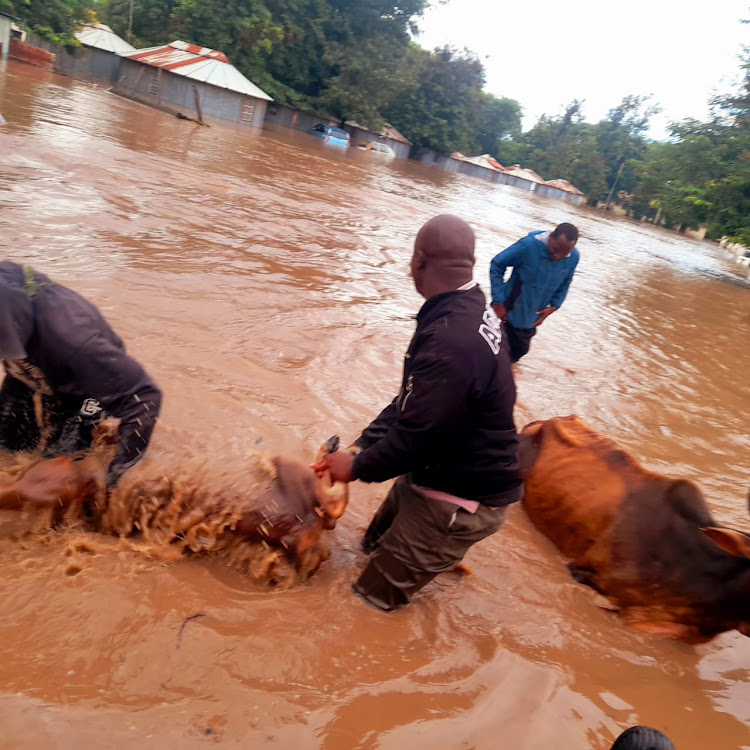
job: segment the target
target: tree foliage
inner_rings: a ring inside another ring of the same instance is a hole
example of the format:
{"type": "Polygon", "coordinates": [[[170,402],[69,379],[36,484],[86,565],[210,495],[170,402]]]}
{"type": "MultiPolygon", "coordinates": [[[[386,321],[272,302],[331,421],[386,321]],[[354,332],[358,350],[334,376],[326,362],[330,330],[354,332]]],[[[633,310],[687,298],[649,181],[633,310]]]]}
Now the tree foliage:
{"type": "Polygon", "coordinates": [[[750,246],[750,49],[745,49],[742,64],[743,80],[737,91],[730,95],[714,100],[712,116],[707,122],[689,120],[672,125],[670,141],[651,144],[644,158],[635,164],[638,176],[633,205],[634,213],[652,216],[658,212],[668,225],[683,229],[705,226],[709,237],[716,238],[726,234],[750,246]]]}
{"type": "Polygon", "coordinates": [[[79,46],[73,34],[77,24],[91,20],[94,16],[92,0],[0,0],[0,9],[18,18],[31,30],[57,43],[67,47],[79,46]]]}

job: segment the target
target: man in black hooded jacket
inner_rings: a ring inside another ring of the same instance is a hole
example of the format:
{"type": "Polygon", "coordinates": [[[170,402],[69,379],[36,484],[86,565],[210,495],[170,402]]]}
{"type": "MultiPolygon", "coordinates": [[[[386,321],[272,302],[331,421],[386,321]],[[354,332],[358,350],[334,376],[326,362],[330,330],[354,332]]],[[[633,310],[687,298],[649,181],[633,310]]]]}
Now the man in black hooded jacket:
{"type": "Polygon", "coordinates": [[[0,263],[0,356],[6,373],[0,390],[0,448],[12,451],[26,451],[38,448],[44,440],[44,456],[51,457],[77,453],[90,447],[92,427],[105,417],[119,418],[119,449],[108,470],[108,484],[113,487],[125,471],[140,460],[147,448],[161,405],[161,392],[141,366],[126,354],[124,345],[95,307],[81,296],[29,267],[4,261],[0,263]],[[41,398],[43,427],[38,423],[34,400],[35,395],[41,398]]]}
{"type": "Polygon", "coordinates": [[[426,300],[417,316],[417,328],[406,355],[400,395],[370,424],[349,450],[329,454],[315,469],[329,469],[334,481],[380,482],[399,477],[369,526],[361,545],[371,558],[353,587],[355,592],[380,609],[391,610],[405,604],[435,576],[456,566],[472,545],[497,531],[503,522],[507,506],[523,497],[516,431],[513,418],[515,389],[508,349],[500,322],[473,278],[474,234],[468,224],[456,216],[442,215],[427,222],[417,235],[410,269],[416,289],[426,300]]]}

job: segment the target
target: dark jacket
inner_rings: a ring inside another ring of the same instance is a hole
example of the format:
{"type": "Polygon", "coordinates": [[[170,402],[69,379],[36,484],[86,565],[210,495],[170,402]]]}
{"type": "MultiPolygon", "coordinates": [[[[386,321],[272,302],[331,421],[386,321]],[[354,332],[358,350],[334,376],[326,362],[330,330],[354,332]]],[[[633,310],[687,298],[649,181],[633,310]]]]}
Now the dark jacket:
{"type": "Polygon", "coordinates": [[[402,388],[400,394],[361,435],[356,444],[363,449],[353,463],[354,478],[367,482],[379,482],[410,472],[415,484],[491,505],[504,505],[520,498],[521,475],[517,454],[518,444],[513,418],[515,387],[508,353],[499,322],[478,286],[468,290],[439,294],[426,301],[417,316],[417,328],[405,358],[402,388]]]}
{"type": "Polygon", "coordinates": [[[122,341],[113,331],[94,305],[73,291],[26,267],[5,261],[0,263],[0,358],[7,360],[23,360],[38,368],[51,392],[96,399],[107,414],[120,419],[120,448],[109,470],[110,483],[116,480],[123,472],[143,457],[161,407],[161,392],[141,366],[127,354],[122,341]]]}

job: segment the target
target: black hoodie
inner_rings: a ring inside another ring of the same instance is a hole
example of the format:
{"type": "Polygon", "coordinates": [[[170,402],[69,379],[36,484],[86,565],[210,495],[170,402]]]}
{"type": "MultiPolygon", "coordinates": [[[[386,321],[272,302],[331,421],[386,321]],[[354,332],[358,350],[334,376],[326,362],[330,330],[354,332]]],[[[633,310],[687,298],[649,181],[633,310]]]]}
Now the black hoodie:
{"type": "Polygon", "coordinates": [[[466,290],[435,295],[425,302],[417,316],[417,327],[405,358],[402,387],[399,395],[362,434],[355,444],[363,449],[353,463],[354,478],[367,482],[379,482],[410,472],[415,484],[493,506],[505,505],[520,498],[522,493],[516,490],[522,483],[518,458],[518,440],[513,418],[515,387],[508,353],[499,322],[479,286],[466,290]]]}
{"type": "Polygon", "coordinates": [[[120,449],[109,469],[110,484],[115,482],[123,472],[143,457],[161,407],[161,392],[141,366],[126,354],[124,344],[93,305],[75,292],[24,266],[3,260],[0,264],[0,360],[23,360],[23,369],[38,369],[51,392],[96,399],[107,414],[120,419],[120,449]]]}

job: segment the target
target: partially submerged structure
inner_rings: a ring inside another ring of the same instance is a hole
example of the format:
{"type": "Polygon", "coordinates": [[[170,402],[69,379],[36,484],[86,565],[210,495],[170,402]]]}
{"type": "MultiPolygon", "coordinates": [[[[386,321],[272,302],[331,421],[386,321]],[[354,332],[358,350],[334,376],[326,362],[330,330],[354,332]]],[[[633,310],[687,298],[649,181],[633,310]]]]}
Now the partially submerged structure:
{"type": "MultiPolygon", "coordinates": [[[[74,35],[82,46],[84,52],[74,57],[73,69],[69,74],[93,79],[112,84],[116,83],[119,77],[120,61],[120,55],[127,54],[135,51],[135,47],[120,37],[108,26],[104,24],[88,24],[81,27],[74,35]]],[[[56,67],[60,68],[68,62],[59,55],[56,67]]]]}
{"type": "Polygon", "coordinates": [[[54,55],[53,71],[75,78],[99,83],[110,86],[117,82],[120,68],[120,55],[136,51],[134,47],[120,37],[106,24],[91,24],[81,25],[74,34],[81,46],[72,51],[35,33],[29,33],[29,40],[33,45],[54,55]]]}
{"type": "Polygon", "coordinates": [[[0,60],[8,58],[11,38],[11,26],[16,17],[14,17],[1,11],[0,12],[0,60]]]}
{"type": "Polygon", "coordinates": [[[377,142],[386,144],[392,149],[396,157],[406,159],[409,155],[412,143],[394,127],[387,123],[377,132],[364,127],[353,121],[346,121],[344,129],[351,134],[352,141],[352,145],[356,146],[363,142],[377,142]]]}
{"type": "Polygon", "coordinates": [[[548,181],[536,187],[536,192],[541,195],[558,199],[577,205],[581,204],[585,199],[585,194],[568,181],[563,179],[557,179],[548,181]]]}
{"type": "Polygon", "coordinates": [[[175,41],[169,44],[136,51],[121,56],[120,72],[116,92],[155,107],[204,122],[217,121],[243,126],[262,127],[270,97],[235,68],[222,52],[181,41],[175,41]]]}
{"type": "Polygon", "coordinates": [[[536,191],[538,186],[546,182],[542,177],[532,170],[523,168],[519,164],[512,167],[507,167],[504,169],[505,177],[504,183],[514,187],[530,191],[536,191]]]}

